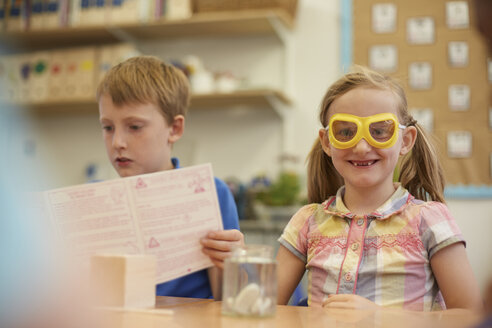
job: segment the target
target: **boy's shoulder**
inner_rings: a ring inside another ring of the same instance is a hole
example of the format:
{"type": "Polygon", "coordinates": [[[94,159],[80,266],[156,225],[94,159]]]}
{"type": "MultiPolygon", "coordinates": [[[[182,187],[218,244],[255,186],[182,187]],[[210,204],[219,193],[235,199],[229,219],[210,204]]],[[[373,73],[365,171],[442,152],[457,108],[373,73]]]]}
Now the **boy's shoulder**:
{"type": "Polygon", "coordinates": [[[220,178],[214,177],[214,179],[217,189],[221,189],[225,188],[229,189],[228,185],[222,180],[220,178]]]}

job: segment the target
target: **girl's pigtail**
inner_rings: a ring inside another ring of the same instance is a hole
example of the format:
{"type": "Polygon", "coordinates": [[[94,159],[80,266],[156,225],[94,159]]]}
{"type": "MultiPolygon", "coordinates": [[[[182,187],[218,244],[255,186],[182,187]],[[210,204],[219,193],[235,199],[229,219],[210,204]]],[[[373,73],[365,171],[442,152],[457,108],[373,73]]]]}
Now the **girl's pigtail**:
{"type": "Polygon", "coordinates": [[[308,198],[308,203],[321,203],[329,197],[335,195],[337,191],[343,184],[343,180],[335,168],[330,157],[323,151],[321,143],[317,138],[308,156],[307,163],[308,161],[308,174],[307,178],[308,198]]]}
{"type": "Polygon", "coordinates": [[[401,168],[399,180],[403,186],[413,195],[417,198],[425,201],[430,200],[445,203],[444,194],[444,188],[445,182],[442,168],[436,151],[423,128],[418,124],[414,121],[409,125],[414,125],[417,129],[417,136],[415,144],[411,152],[404,157],[401,168]]]}

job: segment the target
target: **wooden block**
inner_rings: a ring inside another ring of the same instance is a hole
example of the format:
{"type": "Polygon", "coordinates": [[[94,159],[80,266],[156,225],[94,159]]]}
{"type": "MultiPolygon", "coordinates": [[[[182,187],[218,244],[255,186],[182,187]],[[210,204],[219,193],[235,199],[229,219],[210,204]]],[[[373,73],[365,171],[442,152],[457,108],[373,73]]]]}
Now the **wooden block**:
{"type": "Polygon", "coordinates": [[[155,306],[156,264],[155,256],[151,255],[111,255],[96,255],[91,258],[91,285],[94,305],[98,306],[111,307],[142,308],[155,306]]]}

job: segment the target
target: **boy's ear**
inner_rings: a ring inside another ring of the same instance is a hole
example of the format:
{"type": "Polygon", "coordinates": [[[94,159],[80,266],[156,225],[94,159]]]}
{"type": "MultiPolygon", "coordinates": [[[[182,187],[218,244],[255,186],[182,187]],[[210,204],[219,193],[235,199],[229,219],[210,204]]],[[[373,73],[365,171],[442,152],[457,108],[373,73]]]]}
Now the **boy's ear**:
{"type": "Polygon", "coordinates": [[[321,144],[323,150],[327,155],[331,157],[331,150],[330,143],[328,138],[327,131],[324,129],[320,129],[319,132],[319,140],[321,144]]]}
{"type": "Polygon", "coordinates": [[[170,133],[168,141],[172,144],[179,140],[183,134],[184,132],[185,123],[185,119],[183,115],[176,115],[173,122],[170,127],[170,133]]]}
{"type": "Polygon", "coordinates": [[[403,141],[402,146],[400,150],[400,156],[406,155],[409,151],[410,152],[414,145],[416,140],[417,134],[417,130],[414,126],[410,126],[403,130],[403,141]]]}

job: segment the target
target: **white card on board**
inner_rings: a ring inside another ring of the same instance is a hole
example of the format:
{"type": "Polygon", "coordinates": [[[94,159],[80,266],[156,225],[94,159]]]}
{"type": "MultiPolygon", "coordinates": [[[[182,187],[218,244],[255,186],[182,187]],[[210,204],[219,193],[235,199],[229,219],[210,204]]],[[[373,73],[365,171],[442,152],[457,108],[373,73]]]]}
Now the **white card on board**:
{"type": "Polygon", "coordinates": [[[372,5],[372,29],[374,33],[390,33],[396,31],[397,11],[396,5],[391,3],[381,3],[372,5]]]}
{"type": "Polygon", "coordinates": [[[392,45],[377,45],[371,47],[369,51],[369,66],[373,69],[378,71],[387,72],[393,72],[397,70],[398,57],[397,50],[396,46],[392,45]]]}
{"type": "Polygon", "coordinates": [[[450,131],[447,135],[448,156],[452,158],[466,158],[471,157],[472,153],[472,133],[468,131],[450,131]]]}
{"type": "Polygon", "coordinates": [[[470,109],[470,87],[467,85],[450,85],[448,91],[448,100],[450,109],[454,111],[464,111],[470,109]]]}
{"type": "Polygon", "coordinates": [[[469,27],[469,9],[467,1],[451,1],[446,3],[446,23],[449,29],[463,29],[469,27]]]}
{"type": "Polygon", "coordinates": [[[432,84],[432,65],[428,62],[413,62],[415,63],[410,63],[409,68],[409,83],[411,88],[417,90],[427,90],[431,88],[432,84]]]}
{"type": "Polygon", "coordinates": [[[434,43],[435,36],[435,32],[434,19],[431,17],[415,17],[407,20],[407,41],[411,44],[430,44],[434,43]]]}
{"type": "Polygon", "coordinates": [[[469,59],[469,52],[468,43],[464,41],[453,41],[448,43],[448,57],[449,63],[451,67],[464,67],[468,65],[469,59]]]}

